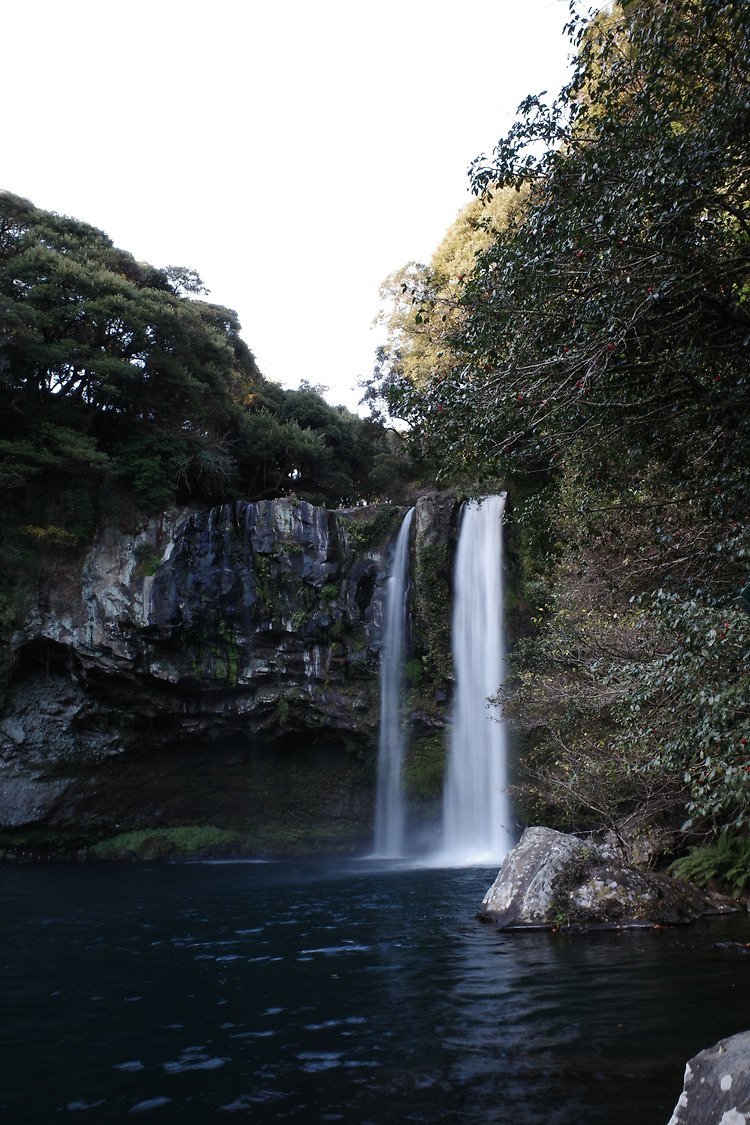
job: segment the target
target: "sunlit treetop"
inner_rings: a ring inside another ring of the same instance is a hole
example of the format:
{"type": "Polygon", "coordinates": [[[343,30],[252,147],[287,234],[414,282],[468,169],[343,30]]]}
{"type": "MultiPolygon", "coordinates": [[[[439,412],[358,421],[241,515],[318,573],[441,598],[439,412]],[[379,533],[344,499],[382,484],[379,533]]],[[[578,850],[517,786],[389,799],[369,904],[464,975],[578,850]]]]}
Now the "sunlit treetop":
{"type": "MultiPolygon", "coordinates": [[[[748,175],[750,6],[721,0],[627,0],[619,7],[588,22],[573,15],[569,29],[578,53],[573,79],[554,101],[533,96],[521,105],[516,123],[489,158],[479,157],[470,171],[475,192],[485,201],[510,188],[523,194],[504,228],[480,251],[466,277],[452,319],[456,329],[441,340],[443,366],[424,364],[413,381],[407,362],[392,364],[381,387],[391,403],[435,450],[448,472],[472,462],[482,471],[507,473],[519,465],[549,467],[576,440],[595,446],[614,439],[681,450],[698,423],[710,434],[744,418],[747,407],[748,269],[748,175]]],[[[423,305],[429,319],[437,300],[433,293],[423,305]]]]}

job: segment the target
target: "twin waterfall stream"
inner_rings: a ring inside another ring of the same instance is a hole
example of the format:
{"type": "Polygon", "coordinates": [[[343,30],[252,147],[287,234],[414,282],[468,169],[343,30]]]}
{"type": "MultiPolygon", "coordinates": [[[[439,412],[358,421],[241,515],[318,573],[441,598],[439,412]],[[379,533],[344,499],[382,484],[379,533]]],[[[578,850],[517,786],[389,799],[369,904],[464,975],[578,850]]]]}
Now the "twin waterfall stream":
{"type": "Polygon", "coordinates": [[[397,540],[391,574],[386,585],[385,617],[381,655],[381,693],[380,728],[375,830],[375,853],[383,857],[394,858],[403,856],[405,845],[406,810],[403,798],[401,776],[405,745],[405,735],[403,723],[403,686],[409,615],[409,581],[410,531],[414,511],[412,507],[405,516],[397,540]]]}
{"type": "MultiPolygon", "coordinates": [[[[504,680],[503,565],[502,526],[505,494],[467,503],[463,506],[455,564],[452,621],[452,643],[455,685],[443,803],[442,841],[432,861],[448,866],[499,863],[512,845],[510,808],[506,793],[506,729],[490,700],[504,680]]],[[[387,588],[381,668],[381,714],[374,852],[378,858],[405,858],[409,856],[408,813],[401,777],[406,747],[406,727],[404,711],[404,673],[409,635],[411,508],[401,526],[387,588]]]]}

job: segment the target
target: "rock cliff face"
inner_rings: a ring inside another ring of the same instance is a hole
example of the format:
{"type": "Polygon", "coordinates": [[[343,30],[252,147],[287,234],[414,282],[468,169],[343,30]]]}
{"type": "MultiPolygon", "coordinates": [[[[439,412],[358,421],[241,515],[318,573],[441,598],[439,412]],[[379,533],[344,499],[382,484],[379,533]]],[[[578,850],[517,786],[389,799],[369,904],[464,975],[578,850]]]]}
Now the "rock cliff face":
{"type": "MultiPolygon", "coordinates": [[[[405,510],[387,506],[332,512],[291,499],[250,503],[239,502],[209,511],[172,512],[148,521],[136,533],[105,527],[79,567],[59,567],[47,575],[14,642],[15,667],[0,733],[0,843],[69,838],[72,846],[126,829],[185,823],[241,828],[251,850],[324,847],[366,839],[371,825],[379,699],[379,652],[384,590],[390,554],[405,510]]],[[[415,552],[430,582],[430,621],[449,611],[449,561],[456,519],[455,498],[436,495],[419,500],[415,552]]],[[[415,710],[415,723],[439,730],[445,690],[435,691],[435,675],[415,710]]]]}

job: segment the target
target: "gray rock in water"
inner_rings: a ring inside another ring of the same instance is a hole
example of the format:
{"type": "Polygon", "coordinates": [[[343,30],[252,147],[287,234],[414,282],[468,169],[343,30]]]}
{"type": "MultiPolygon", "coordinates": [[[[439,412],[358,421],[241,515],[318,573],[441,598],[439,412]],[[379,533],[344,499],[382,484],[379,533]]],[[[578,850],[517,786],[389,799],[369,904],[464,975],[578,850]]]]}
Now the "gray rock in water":
{"type": "Polygon", "coordinates": [[[541,827],[533,827],[525,830],[519,843],[506,856],[498,876],[480,906],[480,915],[496,920],[500,928],[509,928],[517,925],[547,927],[551,924],[548,917],[560,871],[577,858],[582,857],[586,845],[579,838],[541,827]]]}
{"type": "Polygon", "coordinates": [[[580,838],[542,827],[533,827],[525,830],[520,842],[507,855],[498,876],[480,907],[480,917],[496,921],[500,929],[551,928],[558,926],[604,926],[613,928],[681,924],[725,909],[697,888],[662,875],[640,871],[603,854],[580,838]]]}
{"type": "Polygon", "coordinates": [[[723,1040],[693,1057],[686,1065],[683,1090],[668,1125],[747,1125],[750,1121],[750,1032],[744,1032],[723,1040]]]}

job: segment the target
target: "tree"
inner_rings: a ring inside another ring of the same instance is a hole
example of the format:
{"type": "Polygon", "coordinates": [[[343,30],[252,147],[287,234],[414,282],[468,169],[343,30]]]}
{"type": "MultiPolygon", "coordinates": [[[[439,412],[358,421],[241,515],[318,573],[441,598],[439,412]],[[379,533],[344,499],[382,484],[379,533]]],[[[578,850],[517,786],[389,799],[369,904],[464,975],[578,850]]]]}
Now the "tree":
{"type": "MultiPolygon", "coordinates": [[[[15,444],[11,463],[6,457],[5,480],[22,482],[48,463],[51,449],[74,442],[90,451],[87,464],[78,460],[81,471],[122,469],[132,475],[135,451],[156,440],[169,447],[170,481],[157,493],[163,497],[176,488],[180,473],[187,490],[201,487],[190,466],[221,448],[227,472],[220,486],[231,480],[229,448],[239,401],[263,380],[241,338],[236,316],[227,309],[178,296],[178,289],[201,284],[193,271],[161,271],[137,261],[114,247],[105,234],[85,224],[38,210],[33,205],[6,192],[0,195],[0,393],[4,407],[2,440],[15,444]],[[118,462],[119,451],[129,446],[129,457],[118,462]]],[[[151,456],[133,473],[136,480],[146,465],[157,468],[151,456]]]]}
{"type": "Polygon", "coordinates": [[[368,479],[375,453],[385,445],[383,429],[329,405],[313,387],[290,393],[264,379],[243,339],[235,312],[195,297],[206,292],[195,270],[180,267],[155,268],[116,248],[104,233],[82,222],[37,209],[30,202],[3,191],[0,204],[0,482],[16,496],[36,481],[40,498],[55,470],[89,486],[113,476],[149,508],[162,507],[178,498],[211,504],[235,496],[268,497],[294,490],[321,503],[354,502],[373,491],[368,479]]]}
{"type": "Polygon", "coordinates": [[[473,189],[484,200],[510,188],[521,192],[520,205],[467,271],[453,330],[445,341],[451,363],[413,380],[402,365],[385,391],[444,474],[540,483],[532,503],[516,507],[527,526],[527,557],[544,540],[531,568],[546,591],[537,640],[518,661],[520,711],[546,712],[548,722],[529,733],[536,761],[555,761],[572,777],[592,748],[579,722],[577,740],[564,737],[571,730],[567,699],[589,697],[596,720],[589,734],[618,756],[635,745],[644,801],[654,772],[679,780],[694,826],[744,817],[750,795],[747,747],[750,711],[743,700],[750,653],[731,602],[745,579],[750,540],[745,512],[750,458],[750,193],[750,88],[746,64],[750,42],[750,6],[737,0],[624,0],[610,12],[585,22],[573,12],[569,29],[578,53],[572,80],[555,100],[527,98],[510,133],[471,169],[473,189]],[[603,653],[593,638],[607,634],[615,620],[636,639],[647,631],[655,646],[631,657],[603,653]]]}
{"type": "Polygon", "coordinates": [[[720,0],[626,0],[613,16],[570,26],[580,50],[573,81],[549,107],[534,97],[522,105],[522,116],[490,160],[478,159],[471,174],[475,191],[491,194],[498,186],[528,190],[529,201],[501,237],[480,255],[466,283],[462,324],[452,340],[460,373],[451,383],[453,411],[470,426],[479,457],[506,472],[520,461],[533,468],[551,465],[576,441],[598,450],[603,442],[622,441],[628,448],[645,444],[669,460],[692,459],[696,415],[709,443],[740,415],[745,420],[749,406],[745,341],[750,333],[747,144],[750,122],[747,76],[743,63],[750,38],[750,14],[745,4],[720,0]]]}
{"type": "MultiPolygon", "coordinates": [[[[518,208],[523,196],[510,189],[470,201],[458,214],[432,256],[429,265],[410,262],[387,277],[381,286],[380,295],[383,304],[376,321],[387,329],[387,343],[379,349],[375,374],[366,384],[365,399],[376,417],[395,416],[413,425],[415,439],[409,449],[426,469],[430,464],[430,437],[422,392],[451,386],[459,371],[461,356],[452,341],[465,320],[464,290],[478,254],[499,238],[518,208]]],[[[446,406],[439,393],[430,409],[439,412],[446,406]]],[[[431,468],[437,472],[443,450],[438,442],[438,460],[431,468]]]]}

